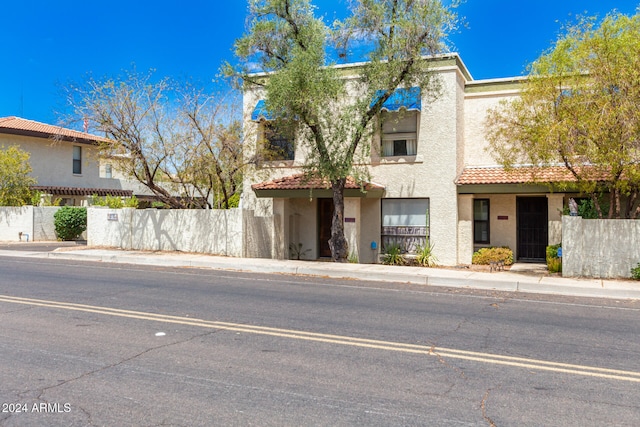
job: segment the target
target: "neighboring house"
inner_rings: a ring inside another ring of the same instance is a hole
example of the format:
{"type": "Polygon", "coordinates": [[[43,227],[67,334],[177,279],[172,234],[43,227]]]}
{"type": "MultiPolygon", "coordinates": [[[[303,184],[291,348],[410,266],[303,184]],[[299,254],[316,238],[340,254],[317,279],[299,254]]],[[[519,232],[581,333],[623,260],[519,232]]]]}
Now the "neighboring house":
{"type": "Polygon", "coordinates": [[[87,205],[92,195],[106,196],[107,195],[129,197],[134,194],[132,183],[119,179],[109,163],[101,163],[99,159],[97,145],[109,141],[101,137],[61,127],[15,117],[0,118],[0,146],[6,147],[16,145],[30,153],[31,174],[38,182],[33,188],[39,191],[45,196],[49,195],[54,199],[60,199],[61,205],[69,205],[76,206],[87,205]]]}
{"type": "MultiPolygon", "coordinates": [[[[431,59],[442,83],[442,96],[430,103],[419,88],[400,89],[385,103],[383,114],[388,117],[373,138],[371,154],[365,161],[370,172],[371,182],[366,184],[364,193],[358,183],[350,181],[345,194],[345,231],[351,253],[362,263],[376,263],[385,246],[399,242],[407,252],[413,252],[417,245],[432,244],[439,263],[445,265],[470,264],[474,250],[487,246],[509,246],[518,260],[544,261],[546,245],[561,242],[561,212],[570,195],[560,192],[551,192],[547,186],[532,184],[532,169],[523,167],[507,173],[486,150],[487,144],[484,134],[484,123],[487,111],[502,100],[518,97],[523,77],[475,81],[457,54],[451,54],[431,59]]],[[[331,256],[328,245],[333,207],[330,187],[319,180],[304,180],[301,174],[306,152],[294,141],[281,136],[274,130],[264,106],[264,92],[259,88],[248,88],[244,95],[245,135],[255,135],[254,142],[247,147],[249,154],[264,146],[281,153],[262,165],[253,179],[244,182],[243,206],[255,215],[274,218],[272,251],[261,255],[276,258],[289,258],[289,245],[300,246],[308,260],[331,256]]],[[[536,182],[555,182],[572,180],[563,167],[545,169],[543,175],[537,174],[536,182]]],[[[344,76],[354,75],[359,71],[356,65],[341,66],[344,76]]]]}

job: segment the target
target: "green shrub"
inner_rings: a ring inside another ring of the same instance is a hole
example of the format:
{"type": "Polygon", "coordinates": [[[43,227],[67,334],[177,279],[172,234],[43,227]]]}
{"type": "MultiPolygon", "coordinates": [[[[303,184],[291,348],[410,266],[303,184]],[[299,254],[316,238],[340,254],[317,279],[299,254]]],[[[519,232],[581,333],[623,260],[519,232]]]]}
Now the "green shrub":
{"type": "Polygon", "coordinates": [[[83,207],[78,207],[64,206],[54,213],[54,222],[55,230],[58,240],[73,240],[78,238],[87,228],[87,210],[83,207]]]}
{"type": "Polygon", "coordinates": [[[405,265],[406,261],[403,255],[399,245],[395,244],[385,246],[382,262],[388,265],[405,265]]]}
{"type": "Polygon", "coordinates": [[[546,247],[546,260],[549,273],[557,273],[562,271],[562,259],[558,255],[558,249],[561,248],[561,244],[551,245],[546,247]]]}
{"type": "Polygon", "coordinates": [[[428,267],[435,267],[437,264],[437,259],[433,253],[434,244],[427,244],[424,246],[418,246],[416,253],[416,263],[421,266],[428,267]]]}
{"type": "Polygon", "coordinates": [[[631,269],[631,274],[633,279],[638,280],[640,280],[640,263],[638,263],[638,265],[634,268],[631,269]]]}
{"type": "Polygon", "coordinates": [[[548,270],[551,273],[557,273],[562,272],[562,259],[557,257],[556,258],[552,258],[547,260],[547,264],[548,270]]]}
{"type": "Polygon", "coordinates": [[[125,207],[138,208],[138,199],[134,196],[127,198],[123,199],[122,197],[116,196],[106,195],[104,198],[93,194],[91,204],[95,206],[105,206],[113,209],[117,209],[125,207]]]}
{"type": "Polygon", "coordinates": [[[492,262],[504,262],[504,265],[513,265],[513,252],[510,248],[506,247],[488,247],[486,248],[482,248],[475,252],[472,256],[472,263],[478,265],[488,265],[492,262]]]}
{"type": "MultiPolygon", "coordinates": [[[[584,219],[598,219],[599,217],[596,207],[592,199],[576,199],[578,211],[576,214],[584,219]]],[[[601,211],[605,213],[609,211],[609,203],[606,198],[601,196],[599,200],[601,211]]],[[[563,215],[570,215],[570,210],[568,206],[563,207],[563,215]]]]}
{"type": "Polygon", "coordinates": [[[558,250],[561,246],[561,244],[554,244],[556,245],[551,245],[546,247],[546,257],[547,263],[550,259],[557,258],[558,258],[558,250]]]}
{"type": "Polygon", "coordinates": [[[240,194],[238,193],[236,193],[229,197],[228,201],[228,207],[231,208],[238,208],[240,203],[240,194]]]}

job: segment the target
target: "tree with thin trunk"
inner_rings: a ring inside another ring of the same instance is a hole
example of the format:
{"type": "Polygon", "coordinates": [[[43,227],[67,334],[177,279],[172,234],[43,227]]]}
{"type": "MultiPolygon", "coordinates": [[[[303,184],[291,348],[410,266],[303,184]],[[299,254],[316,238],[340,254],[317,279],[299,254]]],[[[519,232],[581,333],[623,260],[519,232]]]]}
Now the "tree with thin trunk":
{"type": "Polygon", "coordinates": [[[552,165],[563,165],[575,179],[575,184],[567,189],[589,195],[600,217],[619,218],[637,218],[640,213],[640,13],[630,17],[613,11],[599,22],[595,17],[581,18],[576,24],[568,26],[555,44],[530,66],[530,72],[519,97],[490,111],[487,120],[487,134],[490,149],[498,161],[508,168],[522,164],[532,165],[542,168],[552,165]],[[608,213],[600,202],[608,198],[608,213]]]}
{"type": "Polygon", "coordinates": [[[82,84],[67,87],[68,98],[75,119],[84,121],[90,130],[105,136],[108,140],[100,144],[100,156],[112,163],[119,172],[146,186],[159,201],[172,208],[230,208],[239,195],[245,163],[243,157],[242,127],[239,113],[235,111],[239,103],[231,94],[210,93],[188,82],[179,83],[166,79],[153,80],[153,73],[142,74],[134,70],[118,77],[99,80],[90,78],[82,84]]]}
{"type": "Polygon", "coordinates": [[[334,261],[346,262],[349,251],[344,232],[344,191],[347,178],[351,176],[362,183],[367,176],[367,170],[356,165],[364,162],[370,150],[370,142],[383,104],[400,87],[421,86],[423,98],[435,98],[438,94],[438,83],[425,57],[442,52],[446,34],[456,25],[456,15],[437,0],[359,0],[350,2],[350,14],[344,21],[336,21],[330,28],[314,14],[315,8],[309,0],[249,0],[249,27],[246,34],[236,42],[236,53],[244,65],[240,70],[227,64],[225,71],[229,75],[239,76],[247,91],[260,86],[266,93],[266,105],[272,116],[277,117],[278,125],[288,124],[298,143],[303,144],[309,153],[304,168],[307,175],[326,179],[331,184],[334,208],[329,244],[334,261]],[[354,59],[364,61],[351,70],[335,66],[338,58],[342,63],[354,59]]]}

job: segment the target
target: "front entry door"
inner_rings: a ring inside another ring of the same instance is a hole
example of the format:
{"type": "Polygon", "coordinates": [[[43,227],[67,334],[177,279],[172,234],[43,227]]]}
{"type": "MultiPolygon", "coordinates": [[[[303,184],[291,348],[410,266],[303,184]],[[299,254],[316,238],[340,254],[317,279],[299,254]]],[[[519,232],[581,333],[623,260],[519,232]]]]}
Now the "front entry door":
{"type": "Polygon", "coordinates": [[[331,229],[334,207],[333,198],[320,198],[318,201],[318,223],[319,225],[318,230],[319,252],[319,257],[331,257],[331,251],[329,245],[329,240],[331,236],[331,229]]]}
{"type": "Polygon", "coordinates": [[[548,203],[546,197],[518,197],[516,202],[517,216],[517,255],[519,260],[526,261],[544,261],[546,256],[546,247],[548,243],[548,203]]]}

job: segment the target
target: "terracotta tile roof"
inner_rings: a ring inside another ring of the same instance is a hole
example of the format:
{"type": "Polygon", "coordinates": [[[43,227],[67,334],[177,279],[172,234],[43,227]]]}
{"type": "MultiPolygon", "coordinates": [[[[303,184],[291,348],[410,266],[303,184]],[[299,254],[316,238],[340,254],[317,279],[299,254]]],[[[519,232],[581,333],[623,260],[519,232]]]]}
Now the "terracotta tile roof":
{"type": "Polygon", "coordinates": [[[107,195],[114,196],[131,197],[134,192],[130,190],[114,189],[86,188],[74,187],[49,186],[32,186],[31,189],[47,194],[64,196],[63,195],[89,196],[94,195],[103,197],[107,195]]]}
{"type": "Polygon", "coordinates": [[[572,174],[563,166],[532,167],[528,166],[524,167],[517,167],[507,170],[501,167],[466,167],[456,181],[457,185],[482,184],[523,184],[527,183],[572,182],[576,181],[572,174]]]}
{"type": "Polygon", "coordinates": [[[108,142],[108,139],[87,133],[77,131],[57,126],[47,124],[14,116],[0,118],[0,133],[4,133],[35,136],[45,138],[61,138],[62,140],[86,143],[108,142]]]}
{"type": "MultiPolygon", "coordinates": [[[[312,189],[316,190],[323,189],[330,189],[331,187],[330,183],[325,179],[312,177],[308,177],[304,174],[297,174],[265,182],[259,183],[251,185],[253,190],[303,190],[312,189]]],[[[361,185],[352,177],[348,177],[346,182],[345,189],[360,189],[361,185]]],[[[364,183],[363,188],[365,190],[376,190],[374,189],[384,190],[384,187],[373,183],[364,183]]]]}

